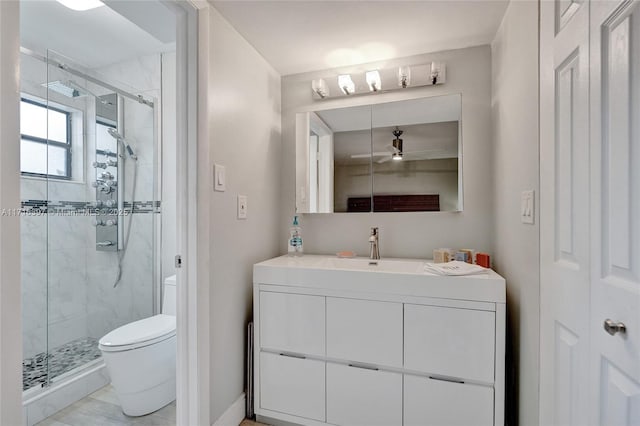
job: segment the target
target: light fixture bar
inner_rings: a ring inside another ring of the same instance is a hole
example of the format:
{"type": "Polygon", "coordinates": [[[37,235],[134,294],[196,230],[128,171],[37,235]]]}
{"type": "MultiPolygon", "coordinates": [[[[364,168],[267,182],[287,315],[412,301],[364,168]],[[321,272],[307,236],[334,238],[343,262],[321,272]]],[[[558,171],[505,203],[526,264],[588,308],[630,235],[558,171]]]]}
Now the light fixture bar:
{"type": "Polygon", "coordinates": [[[319,100],[350,96],[357,96],[376,93],[384,93],[396,90],[403,90],[427,86],[439,85],[446,83],[446,64],[441,62],[430,62],[421,64],[408,65],[365,71],[360,73],[340,74],[337,78],[329,76],[315,79],[311,81],[313,99],[319,100]]]}

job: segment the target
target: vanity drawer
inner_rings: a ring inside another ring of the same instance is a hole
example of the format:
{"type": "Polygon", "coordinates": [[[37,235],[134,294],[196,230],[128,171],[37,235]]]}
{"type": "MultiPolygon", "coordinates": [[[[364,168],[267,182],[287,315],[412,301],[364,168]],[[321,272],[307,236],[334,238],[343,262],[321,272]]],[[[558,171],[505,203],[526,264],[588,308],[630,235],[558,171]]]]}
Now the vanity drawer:
{"type": "Polygon", "coordinates": [[[404,310],[404,367],[409,370],[422,371],[428,373],[490,383],[494,383],[495,323],[495,313],[489,311],[406,304],[404,310]]]}
{"type": "Polygon", "coordinates": [[[328,297],[326,301],[327,309],[327,356],[345,360],[387,366],[402,367],[402,304],[398,303],[328,297]]]}
{"type": "Polygon", "coordinates": [[[264,352],[260,354],[260,399],[259,403],[261,408],[325,422],[325,362],[321,361],[297,358],[264,352]]]}
{"type": "Polygon", "coordinates": [[[493,409],[494,409],[493,388],[484,386],[447,382],[418,376],[404,375],[404,426],[423,426],[427,424],[442,426],[490,426],[494,424],[493,409]]]}
{"type": "Polygon", "coordinates": [[[321,356],[325,356],[325,297],[262,291],[260,295],[260,347],[280,351],[321,356]]]}
{"type": "Polygon", "coordinates": [[[372,370],[336,364],[327,363],[327,422],[335,425],[364,426],[402,426],[402,375],[398,373],[372,370]]]}

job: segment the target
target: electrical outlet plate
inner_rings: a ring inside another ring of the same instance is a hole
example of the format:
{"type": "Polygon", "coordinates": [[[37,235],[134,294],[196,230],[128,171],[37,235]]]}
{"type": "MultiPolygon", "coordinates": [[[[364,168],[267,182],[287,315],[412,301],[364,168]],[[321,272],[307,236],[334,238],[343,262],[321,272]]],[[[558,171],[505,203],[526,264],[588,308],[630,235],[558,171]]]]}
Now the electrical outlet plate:
{"type": "Polygon", "coordinates": [[[521,222],[525,224],[534,224],[535,210],[535,195],[534,190],[526,190],[521,192],[521,222]]]}
{"type": "Polygon", "coordinates": [[[238,195],[237,200],[237,218],[240,219],[246,219],[247,217],[247,196],[242,195],[238,195]]]}

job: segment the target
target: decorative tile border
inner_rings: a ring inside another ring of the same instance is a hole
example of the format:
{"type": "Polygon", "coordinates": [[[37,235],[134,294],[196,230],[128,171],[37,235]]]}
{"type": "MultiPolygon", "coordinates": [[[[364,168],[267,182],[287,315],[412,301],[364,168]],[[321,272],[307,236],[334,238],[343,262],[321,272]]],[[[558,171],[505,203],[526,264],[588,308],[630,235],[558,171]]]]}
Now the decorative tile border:
{"type": "Polygon", "coordinates": [[[100,357],[101,353],[98,346],[98,340],[90,337],[72,341],[52,350],[48,353],[41,353],[31,358],[23,360],[23,391],[36,386],[41,386],[47,383],[48,378],[52,379],[100,357]]]}
{"type": "MultiPolygon", "coordinates": [[[[43,215],[48,213],[66,215],[94,215],[105,210],[103,209],[96,209],[95,202],[73,201],[59,201],[37,200],[23,200],[21,203],[21,209],[20,213],[26,215],[43,215]]],[[[161,213],[161,201],[135,201],[133,205],[133,213],[161,213]]],[[[123,214],[127,214],[131,213],[131,202],[125,202],[123,214]]]]}

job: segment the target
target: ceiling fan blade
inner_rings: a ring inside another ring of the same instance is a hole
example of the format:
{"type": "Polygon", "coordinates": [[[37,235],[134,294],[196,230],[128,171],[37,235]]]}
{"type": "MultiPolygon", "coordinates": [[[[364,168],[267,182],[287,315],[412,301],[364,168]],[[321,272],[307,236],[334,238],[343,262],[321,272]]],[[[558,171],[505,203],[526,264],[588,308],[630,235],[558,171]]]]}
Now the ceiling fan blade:
{"type": "Polygon", "coordinates": [[[381,164],[389,161],[393,158],[392,157],[391,155],[386,156],[388,157],[384,157],[376,162],[379,164],[381,164]]]}
{"type": "Polygon", "coordinates": [[[357,158],[364,158],[375,157],[386,156],[390,154],[387,152],[372,152],[374,153],[354,154],[349,157],[354,159],[357,158]]]}

